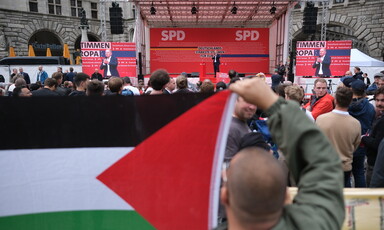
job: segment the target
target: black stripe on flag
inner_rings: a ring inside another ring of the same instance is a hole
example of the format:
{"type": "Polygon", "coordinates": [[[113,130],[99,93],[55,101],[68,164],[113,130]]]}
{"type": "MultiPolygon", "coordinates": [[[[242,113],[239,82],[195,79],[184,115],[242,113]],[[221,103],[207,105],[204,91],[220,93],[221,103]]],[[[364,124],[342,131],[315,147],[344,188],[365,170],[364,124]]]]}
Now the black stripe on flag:
{"type": "MultiPolygon", "coordinates": [[[[136,96],[132,97],[120,96],[90,97],[47,97],[13,98],[0,97],[0,118],[2,130],[0,134],[0,149],[59,148],[82,147],[124,147],[135,146],[178,116],[207,98],[213,94],[190,93],[192,94],[183,94],[148,96],[136,96]]],[[[180,127],[180,135],[188,131],[180,127]]]]}

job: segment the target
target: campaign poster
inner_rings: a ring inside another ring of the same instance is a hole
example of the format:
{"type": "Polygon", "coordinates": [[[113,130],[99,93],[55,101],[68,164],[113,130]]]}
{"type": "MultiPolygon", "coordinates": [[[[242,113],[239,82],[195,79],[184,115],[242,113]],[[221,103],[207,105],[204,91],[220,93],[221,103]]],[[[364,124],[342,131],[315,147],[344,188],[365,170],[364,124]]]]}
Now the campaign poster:
{"type": "Polygon", "coordinates": [[[349,70],[350,66],[350,57],[352,41],[348,40],[343,41],[298,41],[296,45],[296,76],[312,76],[321,77],[344,76],[345,72],[349,70]]]}
{"type": "Polygon", "coordinates": [[[82,70],[85,73],[91,76],[96,70],[104,77],[102,78],[108,78],[112,76],[123,77],[127,76],[132,77],[138,76],[136,74],[136,43],[110,42],[81,42],[82,70]]]}
{"type": "Polygon", "coordinates": [[[150,68],[151,72],[157,69],[162,68],[171,73],[194,72],[201,72],[201,64],[205,64],[206,74],[212,74],[214,71],[212,58],[216,50],[220,57],[220,72],[228,72],[231,68],[240,73],[246,73],[269,72],[269,28],[201,28],[152,28],[150,31],[150,68]]]}

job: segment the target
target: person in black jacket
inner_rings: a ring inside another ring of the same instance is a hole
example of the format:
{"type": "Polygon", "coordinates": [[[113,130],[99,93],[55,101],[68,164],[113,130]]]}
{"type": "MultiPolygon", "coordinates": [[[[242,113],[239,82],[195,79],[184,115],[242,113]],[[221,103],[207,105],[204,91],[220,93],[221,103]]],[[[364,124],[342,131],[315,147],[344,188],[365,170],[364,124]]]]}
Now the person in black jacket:
{"type": "Polygon", "coordinates": [[[375,94],[375,102],[377,113],[377,117],[372,127],[372,131],[367,135],[362,137],[362,143],[366,146],[367,150],[367,162],[368,164],[366,176],[367,185],[369,186],[370,184],[372,174],[376,159],[380,142],[384,136],[384,87],[380,87],[375,94]]]}

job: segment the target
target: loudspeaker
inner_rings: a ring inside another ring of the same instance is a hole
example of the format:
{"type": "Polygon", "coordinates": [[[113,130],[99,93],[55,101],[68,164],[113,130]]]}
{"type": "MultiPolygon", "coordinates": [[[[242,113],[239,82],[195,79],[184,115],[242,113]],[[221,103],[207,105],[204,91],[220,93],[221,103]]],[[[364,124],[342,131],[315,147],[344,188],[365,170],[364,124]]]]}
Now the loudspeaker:
{"type": "Polygon", "coordinates": [[[122,12],[122,8],[118,7],[110,7],[109,9],[110,17],[110,21],[111,33],[114,34],[123,34],[123,29],[122,12]]]}
{"type": "Polygon", "coordinates": [[[304,11],[303,20],[303,33],[306,34],[312,34],[316,33],[316,26],[317,20],[318,8],[317,7],[313,7],[313,5],[312,5],[305,7],[304,11]]]}
{"type": "Polygon", "coordinates": [[[287,80],[292,82],[293,84],[294,80],[294,76],[295,77],[293,73],[293,65],[294,59],[293,61],[294,57],[294,53],[292,50],[290,53],[290,57],[289,68],[287,76],[287,80]]]}

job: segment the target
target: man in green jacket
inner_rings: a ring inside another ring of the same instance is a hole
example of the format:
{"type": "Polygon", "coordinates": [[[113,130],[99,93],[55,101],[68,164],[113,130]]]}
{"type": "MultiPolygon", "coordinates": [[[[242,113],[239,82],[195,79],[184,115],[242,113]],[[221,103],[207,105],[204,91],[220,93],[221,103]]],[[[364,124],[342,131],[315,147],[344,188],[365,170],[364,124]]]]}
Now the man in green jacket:
{"type": "Polygon", "coordinates": [[[306,116],[299,108],[298,104],[278,97],[261,79],[255,78],[237,82],[231,85],[230,89],[241,96],[248,102],[256,105],[268,114],[268,123],[273,139],[286,156],[287,163],[291,173],[298,185],[298,192],[294,199],[292,204],[285,204],[286,192],[286,178],[284,173],[271,155],[259,148],[247,148],[240,151],[233,159],[223,178],[225,182],[221,191],[221,201],[225,206],[228,218],[228,229],[309,229],[313,230],[320,229],[341,229],[345,214],[343,195],[343,174],[339,157],[327,139],[315,125],[306,116]]]}

